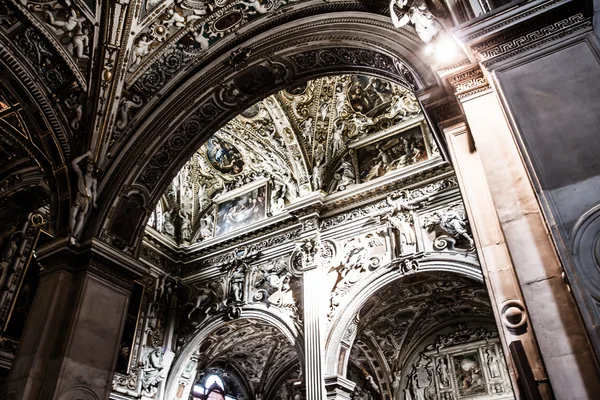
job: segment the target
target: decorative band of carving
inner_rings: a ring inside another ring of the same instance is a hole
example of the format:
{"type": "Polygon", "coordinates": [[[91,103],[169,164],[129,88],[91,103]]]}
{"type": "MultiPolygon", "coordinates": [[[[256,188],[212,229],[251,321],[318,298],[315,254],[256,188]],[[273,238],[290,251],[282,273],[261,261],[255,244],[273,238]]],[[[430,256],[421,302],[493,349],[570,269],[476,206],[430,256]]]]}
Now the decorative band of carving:
{"type": "Polygon", "coordinates": [[[449,83],[454,89],[456,97],[460,100],[463,100],[476,94],[488,90],[489,86],[488,82],[482,71],[479,67],[477,67],[449,78],[449,83]]]}
{"type": "Polygon", "coordinates": [[[491,46],[489,42],[473,47],[473,51],[476,57],[480,62],[484,62],[488,65],[511,57],[556,40],[577,31],[591,27],[591,21],[582,14],[578,13],[567,18],[515,38],[506,37],[504,42],[501,37],[495,39],[499,44],[491,46]]]}

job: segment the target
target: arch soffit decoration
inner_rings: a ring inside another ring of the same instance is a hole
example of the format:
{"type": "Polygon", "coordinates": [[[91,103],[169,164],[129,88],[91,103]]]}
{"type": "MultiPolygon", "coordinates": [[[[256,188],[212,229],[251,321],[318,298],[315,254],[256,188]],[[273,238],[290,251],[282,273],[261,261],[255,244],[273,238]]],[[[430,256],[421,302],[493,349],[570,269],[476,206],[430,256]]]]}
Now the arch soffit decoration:
{"type": "MultiPolygon", "coordinates": [[[[70,158],[71,146],[62,122],[40,84],[23,65],[11,51],[8,47],[2,46],[0,50],[0,71],[12,77],[13,82],[20,85],[23,92],[32,97],[28,99],[18,99],[24,112],[28,114],[27,118],[34,119],[30,110],[34,110],[40,113],[50,137],[46,139],[47,145],[54,148],[55,153],[51,155],[52,150],[41,148],[32,141],[32,137],[28,136],[27,132],[20,132],[8,124],[3,122],[1,127],[3,134],[9,136],[31,155],[34,163],[38,165],[43,175],[51,181],[57,194],[57,202],[50,201],[51,214],[57,217],[56,225],[60,227],[60,221],[67,215],[70,202],[70,185],[68,175],[68,170],[65,160],[70,158]]],[[[40,134],[45,132],[36,132],[40,134]]]]}
{"type": "MultiPolygon", "coordinates": [[[[203,342],[213,333],[219,329],[226,326],[232,321],[223,320],[223,313],[212,316],[209,319],[203,322],[202,326],[182,348],[175,360],[168,376],[166,387],[166,398],[175,398],[179,378],[185,368],[188,361],[203,342]]],[[[276,328],[288,341],[296,351],[302,368],[303,368],[304,353],[302,346],[302,334],[293,323],[277,313],[275,310],[267,310],[247,305],[243,307],[243,315],[237,320],[250,319],[260,321],[276,328]]]]}
{"type": "Polygon", "coordinates": [[[247,50],[248,57],[237,63],[228,59],[226,54],[194,73],[170,95],[168,99],[157,104],[149,104],[133,118],[133,123],[138,124],[109,167],[99,187],[100,195],[106,198],[88,226],[89,231],[98,233],[109,226],[108,211],[117,203],[119,191],[126,195],[133,188],[144,195],[149,209],[156,203],[180,168],[214,132],[247,107],[290,85],[319,77],[347,73],[360,73],[381,77],[416,90],[436,84],[435,75],[417,55],[420,45],[416,36],[404,30],[396,31],[381,17],[372,15],[364,20],[342,16],[338,26],[331,22],[332,17],[322,17],[323,26],[316,27],[304,20],[296,21],[278,29],[283,31],[296,30],[292,36],[296,41],[286,40],[267,32],[243,44],[240,48],[247,50]],[[250,79],[257,69],[270,71],[271,80],[246,93],[238,91],[237,86],[245,79],[250,79]],[[304,65],[298,63],[303,57],[312,61],[304,65]],[[340,25],[347,34],[339,36],[340,25]],[[325,41],[337,36],[335,44],[325,41]],[[137,160],[148,160],[143,166],[137,160]],[[232,95],[231,90],[237,90],[238,95],[232,95]],[[371,25],[367,24],[371,20],[376,22],[371,25]]]}
{"type": "MultiPolygon", "coordinates": [[[[355,316],[370,298],[386,286],[392,283],[400,283],[408,277],[434,273],[451,273],[478,283],[483,283],[483,275],[479,265],[475,259],[468,259],[463,256],[454,256],[439,258],[426,256],[418,261],[419,265],[417,272],[403,273],[397,268],[386,266],[379,267],[389,271],[363,286],[354,295],[352,301],[331,322],[325,345],[325,370],[327,375],[345,375],[346,371],[338,371],[338,364],[342,350],[342,343],[346,332],[354,322],[355,316]]],[[[347,368],[350,351],[347,351],[343,365],[347,368]]],[[[353,337],[348,344],[348,350],[352,348],[355,338],[353,337]]]]}

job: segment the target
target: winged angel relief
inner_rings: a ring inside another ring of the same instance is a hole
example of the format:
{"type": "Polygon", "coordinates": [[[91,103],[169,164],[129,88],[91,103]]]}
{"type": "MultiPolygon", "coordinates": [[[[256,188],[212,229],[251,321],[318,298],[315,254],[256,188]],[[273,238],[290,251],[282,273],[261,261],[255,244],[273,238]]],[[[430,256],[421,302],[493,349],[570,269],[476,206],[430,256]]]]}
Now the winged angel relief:
{"type": "Polygon", "coordinates": [[[448,14],[446,7],[443,3],[438,0],[390,0],[390,13],[393,25],[397,28],[401,28],[409,23],[414,25],[416,31],[423,42],[428,43],[438,35],[444,28],[437,18],[446,18],[448,14]]]}

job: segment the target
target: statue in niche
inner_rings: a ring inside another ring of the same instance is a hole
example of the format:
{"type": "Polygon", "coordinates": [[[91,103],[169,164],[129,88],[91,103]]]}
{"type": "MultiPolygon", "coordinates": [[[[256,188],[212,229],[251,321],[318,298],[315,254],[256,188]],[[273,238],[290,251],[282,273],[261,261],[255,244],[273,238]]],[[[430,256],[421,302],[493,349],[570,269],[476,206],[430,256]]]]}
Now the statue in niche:
{"type": "Polygon", "coordinates": [[[87,160],[84,175],[78,164],[84,159],[92,156],[92,152],[89,151],[84,154],[76,158],[72,162],[72,166],[78,178],[77,187],[77,194],[71,210],[69,222],[69,233],[70,241],[73,245],[79,239],[85,220],[92,207],[97,208],[96,200],[97,194],[97,180],[93,175],[95,168],[94,163],[89,159],[87,160]]]}
{"type": "Polygon", "coordinates": [[[317,163],[313,168],[312,180],[313,190],[319,190],[322,188],[323,184],[323,176],[325,169],[325,164],[323,164],[317,163]]]}
{"type": "Polygon", "coordinates": [[[312,133],[313,135],[312,128],[313,119],[312,117],[308,117],[307,119],[303,121],[300,125],[301,132],[308,146],[308,147],[312,147],[312,133]]]}
{"type": "Polygon", "coordinates": [[[318,141],[314,151],[314,156],[315,164],[323,164],[325,160],[325,149],[324,142],[318,141]]]}
{"type": "Polygon", "coordinates": [[[319,109],[319,111],[320,119],[324,121],[327,119],[329,111],[329,104],[327,103],[322,103],[319,109]]]}
{"type": "Polygon", "coordinates": [[[174,358],[174,353],[168,350],[164,350],[160,348],[156,349],[150,348],[142,359],[142,376],[141,380],[142,386],[142,391],[144,396],[151,397],[155,396],[158,390],[158,385],[167,378],[170,366],[174,358]]]}
{"type": "Polygon", "coordinates": [[[488,371],[489,373],[491,378],[499,378],[501,377],[499,364],[497,359],[492,350],[488,348],[489,349],[485,349],[486,365],[487,363],[488,371]]]}
{"type": "Polygon", "coordinates": [[[179,215],[181,219],[181,228],[180,226],[181,238],[182,240],[189,241],[191,238],[191,223],[189,213],[183,210],[179,210],[179,215]]]}
{"type": "Polygon", "coordinates": [[[346,94],[343,88],[343,86],[338,86],[336,89],[335,96],[335,101],[336,115],[339,119],[344,109],[346,100],[346,94]]]}
{"type": "Polygon", "coordinates": [[[204,183],[198,186],[197,194],[198,206],[199,211],[202,211],[204,207],[204,203],[207,199],[208,193],[208,185],[204,183]]]}
{"type": "Polygon", "coordinates": [[[287,189],[286,185],[282,184],[274,184],[273,189],[271,195],[271,210],[273,214],[278,214],[282,212],[285,206],[285,198],[287,193],[287,189]]]}
{"type": "Polygon", "coordinates": [[[393,25],[397,28],[401,28],[409,23],[413,24],[417,33],[423,42],[428,43],[440,33],[444,28],[441,24],[430,11],[425,0],[391,0],[389,5],[390,9],[390,13],[393,25]]]}
{"type": "Polygon", "coordinates": [[[200,222],[200,235],[202,239],[207,239],[213,237],[214,228],[214,224],[213,220],[214,216],[211,213],[207,212],[202,218],[200,222]]]}
{"type": "Polygon", "coordinates": [[[413,222],[412,221],[412,217],[409,213],[400,211],[395,209],[385,215],[383,219],[388,221],[390,225],[397,230],[400,240],[402,254],[408,254],[416,252],[416,234],[413,222]]]}
{"type": "Polygon", "coordinates": [[[175,236],[175,226],[173,222],[173,211],[172,209],[164,212],[163,217],[163,233],[165,233],[170,236],[173,237],[175,236]]]}
{"type": "Polygon", "coordinates": [[[437,363],[436,370],[439,380],[441,386],[445,387],[449,387],[450,377],[446,358],[440,358],[437,363]]]}
{"type": "Polygon", "coordinates": [[[346,190],[348,186],[355,183],[355,178],[354,169],[352,165],[349,161],[343,161],[339,167],[334,174],[334,183],[332,188],[332,192],[341,191],[346,190]]]}
{"type": "Polygon", "coordinates": [[[23,236],[22,232],[14,232],[9,238],[5,239],[4,245],[0,257],[0,290],[3,290],[6,284],[10,270],[12,269],[15,264],[16,259],[22,255],[19,252],[19,245],[23,236]]]}
{"type": "Polygon", "coordinates": [[[240,264],[235,270],[232,275],[231,280],[231,298],[233,302],[241,302],[243,299],[243,287],[245,275],[245,271],[244,267],[240,264]]]}
{"type": "Polygon", "coordinates": [[[344,130],[346,126],[346,122],[338,118],[334,123],[332,134],[332,155],[338,154],[336,153],[343,148],[344,144],[344,130]]]}
{"type": "Polygon", "coordinates": [[[406,193],[388,196],[386,200],[389,206],[388,208],[384,210],[383,215],[373,217],[385,221],[392,227],[395,228],[399,236],[402,254],[408,254],[416,252],[417,248],[417,240],[413,217],[408,211],[416,209],[416,204],[424,200],[420,198],[408,202],[406,193]]]}
{"type": "Polygon", "coordinates": [[[230,289],[229,294],[229,301],[232,303],[239,303],[243,302],[244,294],[244,289],[247,266],[243,260],[247,255],[248,251],[247,249],[240,252],[236,251],[234,255],[233,269],[230,276],[229,285],[230,289]]]}

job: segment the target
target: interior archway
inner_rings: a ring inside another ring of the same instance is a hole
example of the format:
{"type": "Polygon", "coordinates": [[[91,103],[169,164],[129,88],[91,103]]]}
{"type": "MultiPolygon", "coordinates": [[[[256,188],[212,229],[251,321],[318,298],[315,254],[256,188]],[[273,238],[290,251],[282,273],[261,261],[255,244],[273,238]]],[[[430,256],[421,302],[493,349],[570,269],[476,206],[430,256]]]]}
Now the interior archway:
{"type": "MultiPolygon", "coordinates": [[[[194,393],[194,386],[198,383],[202,383],[209,374],[217,374],[225,383],[225,392],[237,399],[269,398],[281,391],[287,391],[287,381],[298,379],[302,369],[302,351],[298,342],[298,333],[286,326],[285,322],[263,310],[246,310],[243,318],[223,322],[220,316],[216,318],[212,317],[202,323],[196,332],[184,342],[183,348],[179,351],[168,378],[166,388],[167,398],[187,398],[194,393]]],[[[184,338],[180,335],[179,341],[184,338]]]]}
{"type": "MultiPolygon", "coordinates": [[[[316,20],[299,20],[277,27],[277,32],[289,32],[285,37],[271,36],[267,39],[256,37],[245,44],[249,54],[241,55],[243,71],[224,55],[211,64],[201,67],[190,78],[185,90],[173,86],[160,98],[160,102],[154,102],[136,113],[147,118],[132,118],[134,130],[113,163],[122,160],[145,159],[149,160],[145,165],[106,171],[106,177],[100,184],[100,191],[112,192],[115,188],[124,186],[139,193],[146,199],[143,214],[157,202],[181,167],[206,140],[229,120],[256,102],[286,87],[325,75],[337,75],[341,73],[360,73],[382,78],[415,90],[436,85],[437,79],[424,61],[422,46],[417,37],[409,31],[401,31],[401,36],[389,33],[391,28],[386,19],[367,14],[350,17],[342,13],[333,13],[316,20]],[[347,31],[340,39],[339,45],[332,47],[320,39],[324,33],[335,34],[341,26],[347,31]],[[223,82],[218,86],[211,85],[214,81],[223,82]],[[294,39],[288,38],[292,31],[294,39]]],[[[118,199],[114,198],[103,205],[88,228],[93,232],[101,229],[110,236],[111,215],[107,214],[109,207],[116,207],[118,199]]]]}
{"type": "Polygon", "coordinates": [[[408,276],[387,285],[374,293],[363,305],[355,318],[355,331],[349,343],[347,377],[356,383],[355,394],[364,398],[449,398],[468,396],[484,398],[497,397],[510,399],[514,398],[488,295],[483,283],[451,273],[437,272],[424,272],[408,276]]]}

